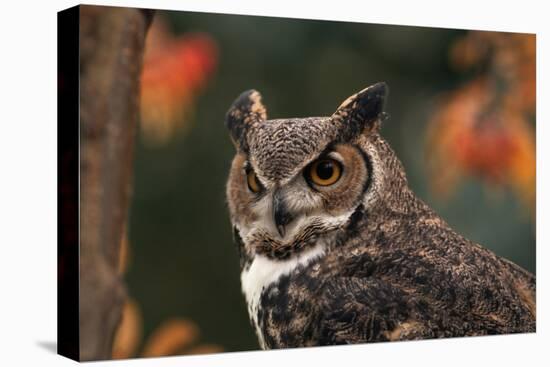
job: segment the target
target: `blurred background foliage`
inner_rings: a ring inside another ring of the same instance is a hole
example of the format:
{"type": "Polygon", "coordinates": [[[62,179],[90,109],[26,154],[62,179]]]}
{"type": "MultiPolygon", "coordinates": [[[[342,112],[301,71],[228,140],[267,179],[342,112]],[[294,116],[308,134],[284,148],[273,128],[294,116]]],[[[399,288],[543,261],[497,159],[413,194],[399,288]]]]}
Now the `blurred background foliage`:
{"type": "Polygon", "coordinates": [[[119,358],[259,349],[240,290],[238,259],[232,240],[224,194],[226,177],[234,151],[222,122],[231,102],[244,90],[254,88],[262,93],[270,118],[330,115],[346,97],[377,81],[385,81],[391,86],[387,110],[390,116],[381,130],[405,165],[411,187],[460,233],[531,271],[535,271],[535,39],[533,35],[244,16],[158,11],[148,37],[142,80],[141,132],[136,150],[134,188],[121,272],[127,279],[130,297],[117,336],[113,356],[119,358]]]}

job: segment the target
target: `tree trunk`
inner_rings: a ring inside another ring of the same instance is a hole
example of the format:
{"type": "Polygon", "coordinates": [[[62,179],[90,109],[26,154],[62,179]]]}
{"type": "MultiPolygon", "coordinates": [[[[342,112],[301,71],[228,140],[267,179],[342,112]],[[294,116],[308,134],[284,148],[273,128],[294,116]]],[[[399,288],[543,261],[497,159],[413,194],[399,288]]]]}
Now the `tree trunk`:
{"type": "Polygon", "coordinates": [[[127,8],[80,6],[80,13],[80,222],[80,291],[79,304],[80,326],[80,361],[111,359],[113,339],[120,320],[126,293],[124,283],[117,271],[121,243],[126,222],[131,188],[134,143],[138,118],[139,84],[146,33],[152,17],[152,11],[127,8]]]}

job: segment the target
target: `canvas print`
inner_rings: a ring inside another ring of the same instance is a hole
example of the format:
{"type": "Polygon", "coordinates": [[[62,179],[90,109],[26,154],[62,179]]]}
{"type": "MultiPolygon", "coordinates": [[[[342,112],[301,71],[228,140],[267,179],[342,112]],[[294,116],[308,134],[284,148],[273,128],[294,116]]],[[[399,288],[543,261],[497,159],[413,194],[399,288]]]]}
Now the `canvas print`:
{"type": "Polygon", "coordinates": [[[59,206],[58,353],[81,361],[404,341],[536,332],[535,221],[536,35],[505,32],[466,30],[97,6],[77,6],[58,14],[59,206]]]}

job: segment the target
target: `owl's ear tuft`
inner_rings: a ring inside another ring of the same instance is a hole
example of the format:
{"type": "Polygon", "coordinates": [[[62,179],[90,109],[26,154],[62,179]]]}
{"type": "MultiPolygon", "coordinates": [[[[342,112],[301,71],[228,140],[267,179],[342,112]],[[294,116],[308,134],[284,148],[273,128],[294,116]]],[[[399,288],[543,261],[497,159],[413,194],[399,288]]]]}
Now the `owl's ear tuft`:
{"type": "Polygon", "coordinates": [[[384,82],[380,82],[366,88],[351,96],[343,102],[332,116],[333,120],[341,122],[346,132],[347,137],[357,136],[366,130],[378,129],[380,122],[386,118],[384,111],[385,101],[388,94],[388,85],[384,82]]]}
{"type": "Polygon", "coordinates": [[[226,115],[225,120],[225,125],[229,130],[231,138],[236,148],[245,151],[247,150],[246,133],[249,128],[254,124],[264,122],[267,118],[266,107],[261,102],[261,94],[255,90],[249,90],[242,93],[233,103],[226,115]]]}

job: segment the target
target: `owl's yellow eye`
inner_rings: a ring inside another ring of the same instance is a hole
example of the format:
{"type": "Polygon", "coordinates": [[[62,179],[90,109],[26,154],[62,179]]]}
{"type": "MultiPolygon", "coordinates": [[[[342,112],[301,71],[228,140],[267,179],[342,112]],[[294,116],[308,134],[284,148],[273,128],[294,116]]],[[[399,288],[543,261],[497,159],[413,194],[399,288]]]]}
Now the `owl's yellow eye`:
{"type": "Polygon", "coordinates": [[[249,190],[253,192],[253,193],[257,193],[260,192],[262,187],[260,182],[259,182],[257,177],[254,171],[250,170],[247,174],[247,183],[249,190]]]}
{"type": "Polygon", "coordinates": [[[333,159],[319,159],[311,164],[308,169],[306,173],[311,181],[315,184],[321,186],[328,186],[333,184],[337,182],[341,176],[342,172],[342,168],[341,164],[337,161],[333,159]]]}

